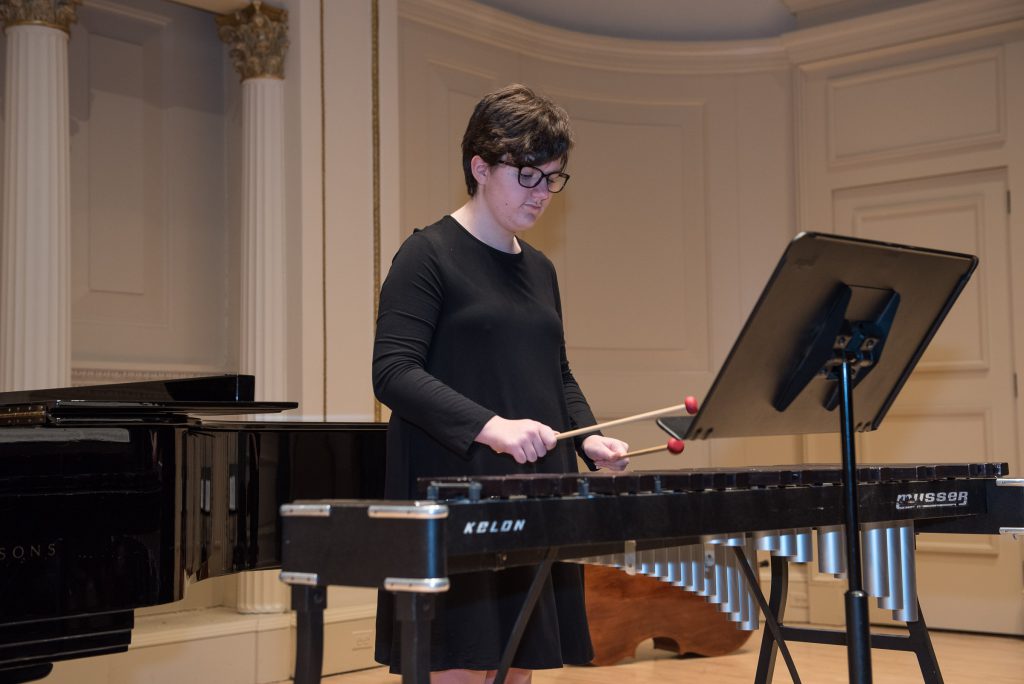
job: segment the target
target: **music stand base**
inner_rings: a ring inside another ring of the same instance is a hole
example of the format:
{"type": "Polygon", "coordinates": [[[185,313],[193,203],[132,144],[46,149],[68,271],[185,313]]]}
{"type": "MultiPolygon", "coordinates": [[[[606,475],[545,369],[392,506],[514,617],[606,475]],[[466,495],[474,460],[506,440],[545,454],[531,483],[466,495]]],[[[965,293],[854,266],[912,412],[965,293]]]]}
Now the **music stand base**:
{"type": "MultiPolygon", "coordinates": [[[[943,680],[922,610],[918,602],[918,620],[906,623],[907,635],[869,633],[869,648],[874,649],[912,652],[917,657],[923,684],[944,684],[943,680]]],[[[774,556],[771,560],[771,584],[769,607],[779,625],[783,640],[789,642],[844,646],[848,645],[847,631],[794,627],[785,625],[783,621],[788,590],[788,560],[774,556]]],[[[771,684],[779,646],[768,630],[764,630],[754,684],[771,684]]]]}

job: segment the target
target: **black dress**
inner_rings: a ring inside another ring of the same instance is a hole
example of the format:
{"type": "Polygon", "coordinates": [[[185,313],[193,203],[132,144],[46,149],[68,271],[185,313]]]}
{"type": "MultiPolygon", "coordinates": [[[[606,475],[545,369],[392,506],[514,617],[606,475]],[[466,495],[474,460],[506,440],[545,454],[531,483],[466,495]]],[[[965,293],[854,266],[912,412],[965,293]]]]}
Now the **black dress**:
{"type": "MultiPolygon", "coordinates": [[[[521,240],[521,253],[511,254],[493,249],[470,234],[454,218],[448,216],[409,237],[398,250],[381,293],[373,362],[375,395],[392,410],[387,442],[386,497],[397,499],[416,499],[416,478],[428,476],[575,472],[578,442],[564,441],[540,460],[523,465],[472,440],[495,414],[510,419],[531,418],[561,431],[596,423],[566,360],[559,294],[554,267],[544,255],[521,240]]],[[[452,575],[450,591],[438,595],[431,635],[431,669],[495,669],[533,575],[533,567],[452,575]]],[[[586,619],[581,566],[556,563],[523,637],[512,667],[542,669],[589,662],[593,655],[586,619]]],[[[391,594],[379,592],[375,659],[401,672],[398,629],[391,594]]]]}

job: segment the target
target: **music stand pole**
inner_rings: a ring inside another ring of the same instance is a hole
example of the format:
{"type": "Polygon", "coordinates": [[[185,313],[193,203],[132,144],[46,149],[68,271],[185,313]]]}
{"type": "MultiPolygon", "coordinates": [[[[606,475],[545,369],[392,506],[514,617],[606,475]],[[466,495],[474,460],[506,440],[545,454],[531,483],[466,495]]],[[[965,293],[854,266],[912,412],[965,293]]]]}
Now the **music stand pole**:
{"type": "Polygon", "coordinates": [[[848,586],[845,598],[849,677],[850,684],[871,684],[872,680],[867,596],[863,590],[862,581],[858,505],[858,488],[855,453],[852,390],[850,364],[857,356],[842,350],[842,361],[839,368],[841,437],[846,535],[848,586]]]}

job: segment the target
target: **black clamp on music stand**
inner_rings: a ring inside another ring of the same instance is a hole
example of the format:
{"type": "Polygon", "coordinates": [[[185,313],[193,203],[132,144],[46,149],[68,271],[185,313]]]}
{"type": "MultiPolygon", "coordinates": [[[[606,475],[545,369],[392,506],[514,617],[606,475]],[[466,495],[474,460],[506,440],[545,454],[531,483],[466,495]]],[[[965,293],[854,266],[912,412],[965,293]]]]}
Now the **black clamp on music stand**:
{"type": "Polygon", "coordinates": [[[867,597],[862,586],[854,432],[876,430],[978,264],[976,256],[825,234],[801,233],[790,243],[761,295],[695,417],[660,419],[664,429],[685,439],[840,432],[841,436],[848,581],[846,596],[846,639],[851,683],[870,684],[871,668],[867,597]],[[854,419],[853,404],[855,387],[858,413],[854,419]]]}

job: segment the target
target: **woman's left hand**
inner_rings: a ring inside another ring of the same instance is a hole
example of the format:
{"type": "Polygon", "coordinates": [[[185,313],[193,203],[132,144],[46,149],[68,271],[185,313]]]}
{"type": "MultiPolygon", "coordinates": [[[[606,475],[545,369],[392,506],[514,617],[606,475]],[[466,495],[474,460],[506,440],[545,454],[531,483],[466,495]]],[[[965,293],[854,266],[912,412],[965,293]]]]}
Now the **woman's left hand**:
{"type": "Polygon", "coordinates": [[[595,464],[598,468],[618,471],[622,471],[629,465],[629,459],[624,457],[628,450],[628,444],[618,439],[597,435],[591,435],[584,440],[582,446],[584,452],[595,464]]]}

